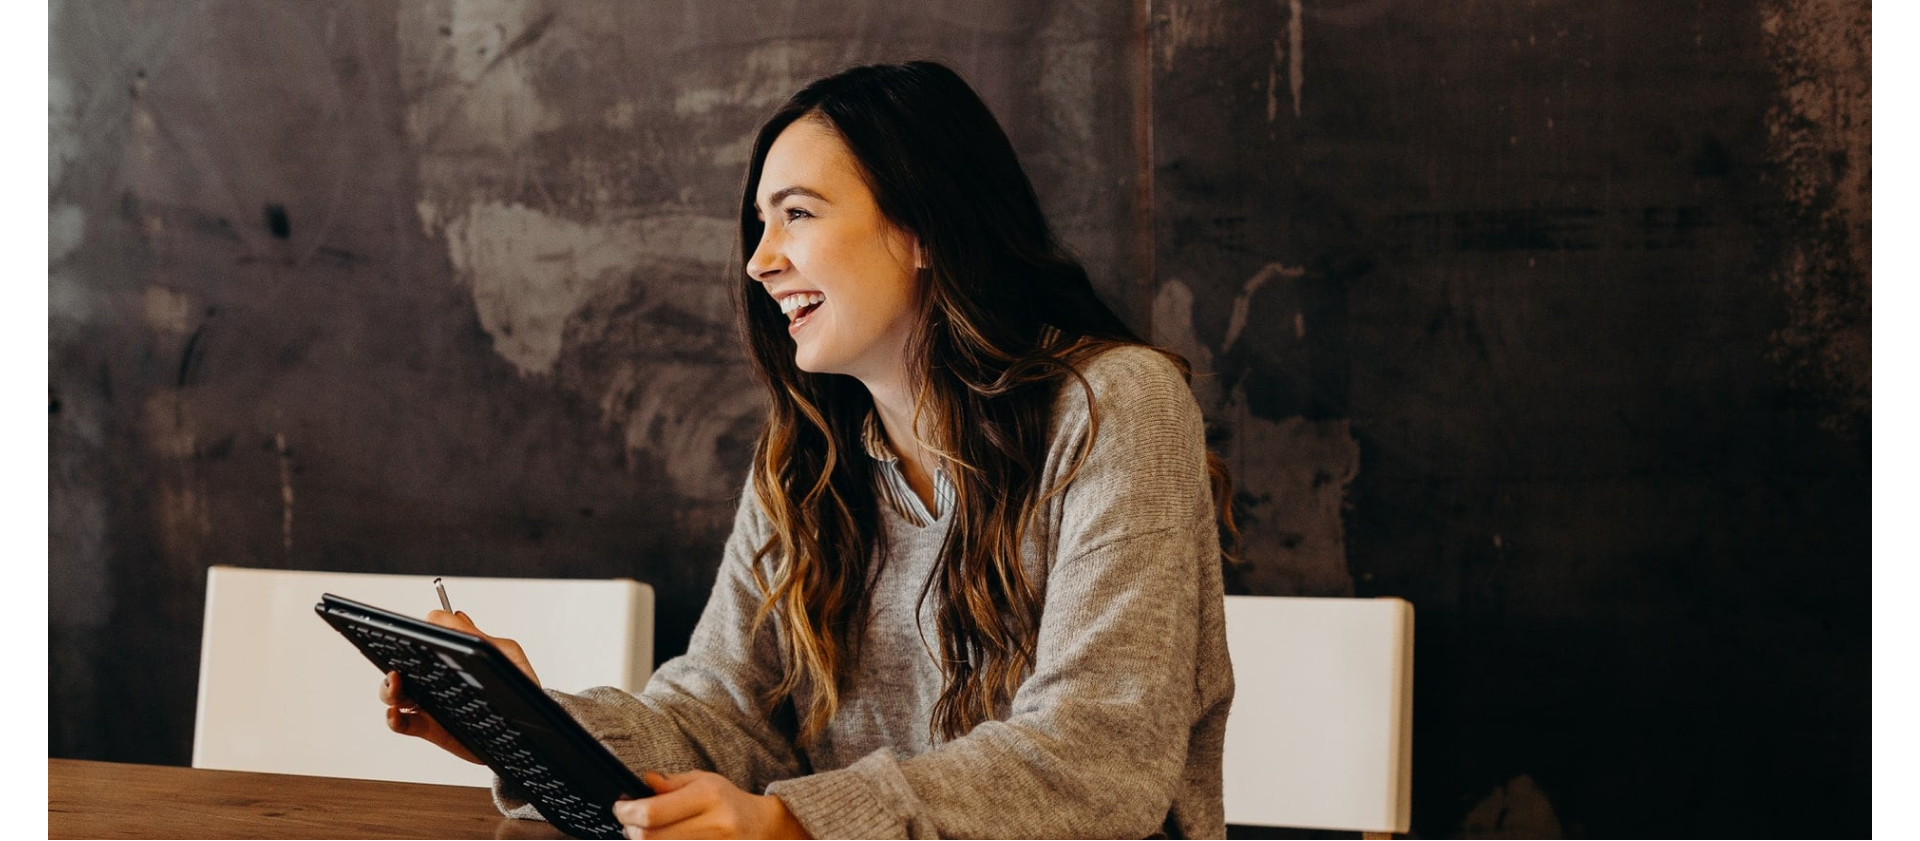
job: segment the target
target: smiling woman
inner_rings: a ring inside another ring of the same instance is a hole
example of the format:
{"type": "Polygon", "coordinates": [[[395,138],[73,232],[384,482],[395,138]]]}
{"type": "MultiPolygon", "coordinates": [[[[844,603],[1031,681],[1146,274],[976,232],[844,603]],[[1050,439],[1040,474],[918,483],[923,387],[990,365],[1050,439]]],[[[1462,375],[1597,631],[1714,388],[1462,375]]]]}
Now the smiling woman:
{"type": "Polygon", "coordinates": [[[841,374],[904,396],[903,358],[918,313],[920,249],[915,238],[883,215],[852,154],[833,127],[817,112],[786,127],[765,154],[755,212],[763,233],[745,268],[748,276],[761,283],[791,321],[786,331],[795,341],[795,364],[805,372],[841,374]]]}
{"type": "MultiPolygon", "coordinates": [[[[713,591],[686,654],[661,666],[639,696],[604,687],[551,694],[658,792],[614,807],[632,837],[1069,837],[1222,836],[1221,742],[1233,689],[1224,633],[1220,537],[1233,535],[1226,472],[1208,450],[1183,359],[1142,342],[1096,295],[1086,273],[1056,241],[1010,144],[988,109],[958,75],[935,63],[857,67],[803,88],[759,130],[741,201],[737,312],[771,406],[713,591]]],[[[405,691],[386,686],[390,727],[459,748],[425,713],[401,713],[405,691]]],[[[520,792],[497,789],[503,808],[532,817],[520,792]]],[[[436,611],[429,618],[478,634],[465,617],[436,611]]]]}

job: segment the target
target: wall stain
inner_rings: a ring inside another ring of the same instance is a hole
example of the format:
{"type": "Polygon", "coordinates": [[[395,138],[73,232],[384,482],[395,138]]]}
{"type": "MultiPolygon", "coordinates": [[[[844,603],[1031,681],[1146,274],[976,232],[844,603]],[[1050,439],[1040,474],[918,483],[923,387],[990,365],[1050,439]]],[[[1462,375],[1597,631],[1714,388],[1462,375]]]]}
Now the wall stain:
{"type": "Polygon", "coordinates": [[[286,208],[282,204],[266,204],[263,214],[267,228],[272,236],[278,239],[285,240],[291,236],[291,226],[286,208]]]}
{"type": "Polygon", "coordinates": [[[1639,207],[1605,209],[1596,207],[1537,207],[1521,209],[1424,211],[1396,213],[1386,219],[1390,231],[1403,241],[1421,245],[1441,245],[1462,251],[1510,252],[1515,251],[1596,251],[1689,249],[1697,246],[1701,237],[1723,221],[1713,208],[1701,205],[1650,205],[1639,207]]]}
{"type": "Polygon", "coordinates": [[[486,201],[472,204],[446,223],[445,237],[450,259],[459,277],[470,287],[481,325],[493,336],[494,350],[528,376],[550,373],[561,354],[564,325],[583,305],[605,291],[632,285],[634,266],[649,261],[698,261],[729,252],[736,228],[727,220],[687,216],[650,217],[608,224],[581,223],[517,204],[486,201]]]}
{"type": "Polygon", "coordinates": [[[295,494],[292,481],[293,474],[292,453],[284,433],[276,432],[273,439],[273,448],[278,460],[280,484],[281,522],[282,544],[285,562],[291,567],[293,560],[293,542],[295,494]]]}
{"type": "Polygon", "coordinates": [[[1539,788],[1531,775],[1523,773],[1500,785],[1470,809],[1460,829],[1459,837],[1474,839],[1552,839],[1565,837],[1562,825],[1551,802],[1539,788]]]}
{"type": "Polygon", "coordinates": [[[1786,324],[1774,333],[1770,359],[1782,365],[1802,407],[1825,429],[1845,439],[1866,441],[1870,436],[1872,367],[1871,266],[1872,218],[1872,139],[1871,6],[1839,0],[1780,0],[1763,6],[1762,28],[1774,66],[1779,97],[1767,114],[1768,148],[1790,208],[1781,264],[1773,276],[1787,300],[1786,324]]]}
{"type": "MultiPolygon", "coordinates": [[[[1219,356],[1197,336],[1192,291],[1177,278],[1162,282],[1153,310],[1154,340],[1181,353],[1194,368],[1193,389],[1209,421],[1209,444],[1227,464],[1235,482],[1235,513],[1241,532],[1239,556],[1244,563],[1227,568],[1229,590],[1241,594],[1316,596],[1352,596],[1355,584],[1346,559],[1347,490],[1360,471],[1360,451],[1349,421],[1342,417],[1309,418],[1296,413],[1273,417],[1255,412],[1244,383],[1230,382],[1216,370],[1219,356]]],[[[1238,300],[1247,301],[1270,283],[1299,280],[1306,270],[1275,263],[1264,267],[1244,283],[1238,300]]],[[[1235,305],[1229,347],[1237,346],[1247,323],[1247,306],[1235,305]]]]}

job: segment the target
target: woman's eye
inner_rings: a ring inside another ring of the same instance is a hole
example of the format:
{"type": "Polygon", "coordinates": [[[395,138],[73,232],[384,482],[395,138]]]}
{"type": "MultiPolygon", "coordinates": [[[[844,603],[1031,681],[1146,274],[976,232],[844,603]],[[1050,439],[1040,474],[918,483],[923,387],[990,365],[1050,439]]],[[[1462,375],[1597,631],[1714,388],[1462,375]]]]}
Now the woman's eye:
{"type": "Polygon", "coordinates": [[[784,210],[784,217],[790,222],[802,218],[811,218],[812,214],[805,210],[797,207],[791,207],[784,210]]]}

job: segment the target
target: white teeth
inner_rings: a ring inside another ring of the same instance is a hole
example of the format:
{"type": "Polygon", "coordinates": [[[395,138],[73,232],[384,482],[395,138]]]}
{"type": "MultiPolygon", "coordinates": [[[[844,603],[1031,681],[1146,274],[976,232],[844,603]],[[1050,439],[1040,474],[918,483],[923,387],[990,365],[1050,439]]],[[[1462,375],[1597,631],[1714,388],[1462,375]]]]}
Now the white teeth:
{"type": "Polygon", "coordinates": [[[795,312],[804,307],[824,302],[824,295],[817,293],[796,293],[780,299],[779,304],[782,312],[792,318],[795,312]]]}

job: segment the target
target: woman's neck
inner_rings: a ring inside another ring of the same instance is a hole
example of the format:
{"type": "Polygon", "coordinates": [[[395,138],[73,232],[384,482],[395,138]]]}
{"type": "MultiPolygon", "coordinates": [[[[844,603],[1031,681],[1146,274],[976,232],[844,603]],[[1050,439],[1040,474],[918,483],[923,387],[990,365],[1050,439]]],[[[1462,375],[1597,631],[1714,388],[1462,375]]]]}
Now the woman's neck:
{"type": "Polygon", "coordinates": [[[930,438],[927,419],[922,415],[918,436],[913,432],[915,406],[904,376],[890,382],[862,382],[867,386],[889,444],[900,459],[906,481],[930,512],[934,507],[934,484],[935,458],[919,442],[930,438]]]}

